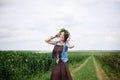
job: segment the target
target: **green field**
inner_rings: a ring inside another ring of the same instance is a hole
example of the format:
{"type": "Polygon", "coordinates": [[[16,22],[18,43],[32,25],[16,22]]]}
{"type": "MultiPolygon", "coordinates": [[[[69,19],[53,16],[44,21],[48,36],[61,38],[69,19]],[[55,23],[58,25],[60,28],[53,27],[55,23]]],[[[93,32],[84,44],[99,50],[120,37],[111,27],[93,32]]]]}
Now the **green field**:
{"type": "MultiPolygon", "coordinates": [[[[50,78],[51,71],[53,67],[55,62],[51,57],[51,53],[45,53],[43,54],[38,52],[32,51],[0,51],[0,80],[49,80],[50,78]]],[[[120,51],[77,51],[75,52],[69,52],[69,59],[68,63],[69,69],[71,73],[73,80],[120,80],[120,51]]]]}

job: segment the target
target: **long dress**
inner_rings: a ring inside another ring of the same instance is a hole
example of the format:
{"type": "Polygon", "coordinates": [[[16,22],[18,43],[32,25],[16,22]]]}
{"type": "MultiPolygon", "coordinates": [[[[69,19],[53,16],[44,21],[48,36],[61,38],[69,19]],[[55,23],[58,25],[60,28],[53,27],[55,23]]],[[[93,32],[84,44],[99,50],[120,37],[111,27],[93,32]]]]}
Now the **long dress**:
{"type": "Polygon", "coordinates": [[[51,75],[50,80],[72,80],[72,78],[70,72],[68,68],[67,63],[62,62],[61,58],[63,47],[63,45],[56,45],[53,50],[55,55],[55,59],[59,62],[57,63],[55,63],[55,64],[52,71],[51,75]]]}

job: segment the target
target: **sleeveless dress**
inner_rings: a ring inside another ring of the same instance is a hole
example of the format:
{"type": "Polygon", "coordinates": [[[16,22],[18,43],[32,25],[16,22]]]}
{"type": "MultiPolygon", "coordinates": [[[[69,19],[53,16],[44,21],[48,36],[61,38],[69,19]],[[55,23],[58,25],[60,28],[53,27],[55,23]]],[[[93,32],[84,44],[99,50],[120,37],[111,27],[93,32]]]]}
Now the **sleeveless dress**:
{"type": "Polygon", "coordinates": [[[53,51],[55,55],[55,60],[59,62],[57,64],[56,62],[53,68],[51,75],[50,80],[72,80],[72,78],[70,72],[68,68],[67,63],[62,62],[61,58],[63,47],[63,45],[56,45],[53,50],[53,51]]]}

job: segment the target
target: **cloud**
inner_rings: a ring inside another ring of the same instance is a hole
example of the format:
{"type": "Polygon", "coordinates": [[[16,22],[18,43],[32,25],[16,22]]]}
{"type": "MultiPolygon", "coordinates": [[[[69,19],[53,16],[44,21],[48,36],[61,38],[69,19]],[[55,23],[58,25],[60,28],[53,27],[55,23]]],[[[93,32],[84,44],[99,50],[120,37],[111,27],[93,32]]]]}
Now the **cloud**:
{"type": "Polygon", "coordinates": [[[53,0],[44,0],[46,1],[38,0],[1,0],[0,3],[0,45],[1,43],[0,49],[36,49],[47,50],[51,50],[51,46],[48,46],[43,40],[47,37],[55,34],[63,27],[69,30],[71,34],[71,40],[75,45],[76,46],[73,50],[86,49],[120,49],[120,46],[118,46],[120,38],[120,31],[119,33],[120,27],[120,11],[119,0],[63,0],[59,1],[53,0]]]}

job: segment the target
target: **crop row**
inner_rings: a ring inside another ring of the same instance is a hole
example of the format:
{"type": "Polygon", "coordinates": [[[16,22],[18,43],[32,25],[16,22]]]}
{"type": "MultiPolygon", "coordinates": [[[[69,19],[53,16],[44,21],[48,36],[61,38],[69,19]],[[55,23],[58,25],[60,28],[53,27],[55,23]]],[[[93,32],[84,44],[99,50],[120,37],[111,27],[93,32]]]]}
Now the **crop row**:
{"type": "MultiPolygon", "coordinates": [[[[45,73],[45,72],[50,70],[54,64],[55,61],[51,58],[51,54],[50,53],[46,53],[42,54],[33,52],[19,51],[0,51],[0,80],[25,80],[29,79],[32,75],[36,75],[37,73],[41,74],[40,73],[42,74],[45,73]]],[[[85,56],[78,55],[75,53],[71,53],[69,56],[69,60],[68,64],[74,64],[75,62],[79,62],[88,57],[88,56],[83,55],[85,56]]]]}
{"type": "Polygon", "coordinates": [[[107,54],[97,55],[95,56],[96,58],[100,63],[102,67],[111,79],[112,80],[116,80],[120,79],[120,53],[118,52],[114,53],[116,52],[112,53],[113,52],[110,53],[106,55],[107,54]]]}

